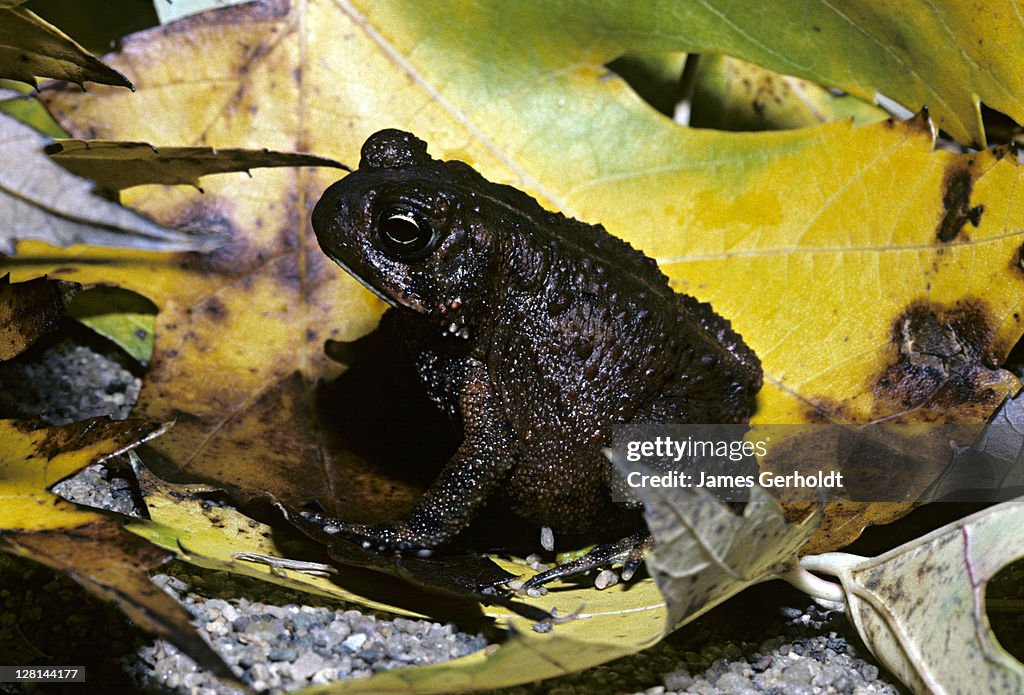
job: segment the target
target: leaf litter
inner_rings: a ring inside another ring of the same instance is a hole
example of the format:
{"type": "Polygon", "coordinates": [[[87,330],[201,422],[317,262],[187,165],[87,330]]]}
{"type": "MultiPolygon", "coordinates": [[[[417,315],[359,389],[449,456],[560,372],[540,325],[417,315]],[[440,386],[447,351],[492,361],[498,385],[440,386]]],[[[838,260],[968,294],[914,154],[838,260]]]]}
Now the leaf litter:
{"type": "MultiPolygon", "coordinates": [[[[973,224],[974,227],[978,227],[979,226],[977,222],[974,220],[972,219],[968,220],[973,224]]],[[[942,241],[941,239],[940,241],[942,241]]]]}

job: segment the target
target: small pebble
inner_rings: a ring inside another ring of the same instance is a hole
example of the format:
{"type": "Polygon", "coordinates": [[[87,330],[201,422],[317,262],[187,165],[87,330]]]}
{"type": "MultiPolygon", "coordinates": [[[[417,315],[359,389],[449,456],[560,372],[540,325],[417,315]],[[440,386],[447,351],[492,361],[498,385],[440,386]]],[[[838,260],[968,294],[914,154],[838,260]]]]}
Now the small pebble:
{"type": "Polygon", "coordinates": [[[540,543],[543,549],[549,552],[554,550],[555,543],[553,530],[549,527],[541,527],[540,538],[540,543]]]}
{"type": "Polygon", "coordinates": [[[619,582],[619,575],[611,569],[603,569],[595,578],[594,584],[597,589],[602,590],[612,586],[619,582]]]}

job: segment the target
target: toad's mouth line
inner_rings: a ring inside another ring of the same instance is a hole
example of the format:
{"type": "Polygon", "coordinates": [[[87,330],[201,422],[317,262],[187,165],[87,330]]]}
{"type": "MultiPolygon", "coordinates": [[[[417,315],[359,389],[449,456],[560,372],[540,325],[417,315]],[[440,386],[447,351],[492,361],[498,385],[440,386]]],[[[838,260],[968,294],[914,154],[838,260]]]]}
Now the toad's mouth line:
{"type": "Polygon", "coordinates": [[[369,281],[353,271],[346,263],[334,256],[328,256],[351,277],[357,281],[363,286],[389,305],[396,308],[410,310],[422,313],[423,309],[419,303],[407,303],[388,295],[369,281]]]}

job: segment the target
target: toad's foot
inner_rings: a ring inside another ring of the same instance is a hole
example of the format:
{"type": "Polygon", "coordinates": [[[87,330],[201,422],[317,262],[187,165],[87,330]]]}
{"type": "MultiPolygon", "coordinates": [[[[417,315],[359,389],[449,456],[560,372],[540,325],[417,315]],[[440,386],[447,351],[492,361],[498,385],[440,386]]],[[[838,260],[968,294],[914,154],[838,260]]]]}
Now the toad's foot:
{"type": "Polygon", "coordinates": [[[622,564],[621,578],[625,581],[630,580],[646,555],[654,546],[653,539],[647,529],[634,533],[618,541],[595,546],[585,556],[562,564],[534,576],[523,585],[523,590],[527,591],[541,586],[552,581],[566,578],[598,568],[616,564],[622,564]]]}

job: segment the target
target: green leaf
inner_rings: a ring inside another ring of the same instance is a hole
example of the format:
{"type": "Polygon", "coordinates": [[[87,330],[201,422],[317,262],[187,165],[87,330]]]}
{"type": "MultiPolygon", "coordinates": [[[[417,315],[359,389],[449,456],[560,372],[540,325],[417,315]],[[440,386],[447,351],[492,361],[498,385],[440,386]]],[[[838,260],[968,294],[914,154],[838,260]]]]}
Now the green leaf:
{"type": "Polygon", "coordinates": [[[118,345],[136,360],[144,364],[148,361],[152,353],[156,317],[152,314],[105,314],[81,318],[80,322],[118,345]]]}
{"type": "Polygon", "coordinates": [[[10,80],[0,80],[0,112],[10,115],[19,121],[30,126],[39,132],[52,137],[67,137],[67,133],[57,124],[42,104],[31,91],[32,87],[10,80]]]}
{"type": "Polygon", "coordinates": [[[133,358],[143,364],[147,364],[152,354],[157,307],[147,299],[138,294],[112,287],[98,286],[89,289],[78,295],[67,314],[120,347],[133,358]]]}

